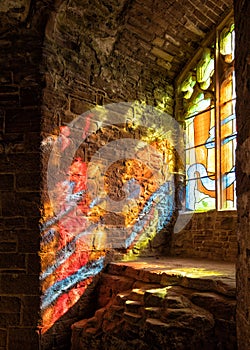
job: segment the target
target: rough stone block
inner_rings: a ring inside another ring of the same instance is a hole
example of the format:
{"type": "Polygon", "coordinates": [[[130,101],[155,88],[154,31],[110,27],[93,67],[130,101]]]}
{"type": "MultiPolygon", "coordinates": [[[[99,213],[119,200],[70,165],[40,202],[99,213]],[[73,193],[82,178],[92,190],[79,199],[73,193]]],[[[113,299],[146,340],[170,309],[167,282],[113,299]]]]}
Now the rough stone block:
{"type": "Polygon", "coordinates": [[[19,104],[19,94],[4,93],[6,94],[0,94],[0,106],[7,106],[5,107],[12,106],[18,106],[19,104]]]}
{"type": "Polygon", "coordinates": [[[20,93],[20,100],[21,106],[35,106],[39,104],[40,103],[41,95],[41,88],[38,86],[33,86],[29,87],[21,88],[20,93]]]}
{"type": "Polygon", "coordinates": [[[21,307],[21,302],[20,298],[16,297],[1,296],[0,299],[0,313],[20,313],[21,307]]]}
{"type": "Polygon", "coordinates": [[[172,62],[173,58],[173,56],[165,51],[162,50],[158,48],[154,47],[151,51],[151,53],[164,60],[170,62],[172,62]]]}
{"type": "Polygon", "coordinates": [[[40,214],[40,202],[41,198],[40,197],[40,193],[36,192],[17,192],[16,195],[16,203],[19,207],[21,215],[25,216],[36,217],[40,214]]]}
{"type": "Polygon", "coordinates": [[[0,157],[0,169],[5,169],[6,174],[7,173],[11,173],[15,172],[16,173],[21,172],[22,174],[24,170],[24,168],[26,172],[30,172],[39,171],[40,169],[40,164],[38,160],[39,158],[39,153],[35,154],[28,154],[22,153],[20,154],[9,154],[8,157],[5,155],[1,154],[0,157]]]}
{"type": "Polygon", "coordinates": [[[6,191],[13,190],[14,188],[14,175],[12,174],[0,174],[0,191],[6,191]]]}
{"type": "Polygon", "coordinates": [[[0,253],[0,265],[1,269],[4,269],[5,271],[10,270],[22,271],[26,270],[25,255],[23,254],[16,253],[5,251],[2,253],[0,253]]]}
{"type": "Polygon", "coordinates": [[[4,226],[7,230],[8,229],[23,228],[25,225],[25,218],[23,217],[18,217],[8,218],[8,217],[4,219],[4,226]]]}
{"type": "Polygon", "coordinates": [[[0,242],[0,253],[12,253],[17,251],[17,246],[16,242],[0,242]]]}
{"type": "Polygon", "coordinates": [[[142,318],[142,316],[134,313],[128,312],[124,312],[124,319],[128,322],[134,324],[138,324],[142,318]]]}
{"type": "Polygon", "coordinates": [[[20,173],[16,175],[16,190],[19,191],[34,191],[35,189],[39,190],[41,185],[41,177],[40,173],[34,172],[30,172],[32,173],[20,173]]]}
{"type": "Polygon", "coordinates": [[[34,328],[32,328],[14,327],[9,329],[9,346],[8,350],[30,350],[39,349],[39,339],[37,330],[34,324],[34,328]]]}
{"type": "Polygon", "coordinates": [[[191,298],[191,301],[195,304],[207,310],[213,314],[215,318],[222,319],[224,318],[228,320],[233,320],[235,319],[235,315],[236,301],[213,293],[194,293],[191,298]]]}
{"type": "Polygon", "coordinates": [[[22,229],[18,229],[20,230],[16,230],[18,237],[18,246],[19,252],[24,253],[31,253],[38,252],[40,248],[40,243],[39,232],[36,233],[32,230],[22,229]]]}
{"type": "Polygon", "coordinates": [[[0,329],[0,348],[1,350],[5,350],[6,349],[7,339],[7,331],[3,329],[0,329]]]}
{"type": "Polygon", "coordinates": [[[22,298],[22,326],[34,326],[37,322],[40,316],[40,297],[38,296],[28,296],[22,298]]]}
{"type": "Polygon", "coordinates": [[[28,275],[16,273],[2,273],[1,279],[0,292],[2,294],[12,295],[23,294],[30,295],[34,294],[35,295],[39,295],[39,289],[40,289],[38,276],[34,275],[28,275]]]}
{"type": "Polygon", "coordinates": [[[21,129],[23,133],[24,132],[39,132],[40,130],[40,123],[41,121],[40,110],[41,109],[33,107],[35,108],[23,109],[8,109],[6,113],[5,123],[5,127],[6,133],[11,133],[20,132],[21,129]]]}
{"type": "Polygon", "coordinates": [[[0,327],[5,328],[16,326],[19,326],[20,324],[20,313],[1,313],[0,316],[0,327]]]}
{"type": "Polygon", "coordinates": [[[94,104],[88,103],[85,101],[74,98],[72,98],[71,101],[70,105],[70,109],[72,113],[80,115],[94,108],[94,104]]]}
{"type": "Polygon", "coordinates": [[[40,258],[37,252],[32,254],[26,254],[27,264],[27,273],[31,275],[39,275],[39,274],[41,271],[40,258]]]}

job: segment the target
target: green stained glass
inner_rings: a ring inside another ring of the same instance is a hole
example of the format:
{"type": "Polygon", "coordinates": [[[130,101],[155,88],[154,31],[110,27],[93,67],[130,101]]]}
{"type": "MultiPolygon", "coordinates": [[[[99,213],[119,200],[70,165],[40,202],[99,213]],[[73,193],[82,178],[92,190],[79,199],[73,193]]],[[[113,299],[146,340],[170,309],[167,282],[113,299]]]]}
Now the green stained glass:
{"type": "Polygon", "coordinates": [[[235,85],[234,69],[233,65],[234,59],[234,25],[230,23],[219,33],[217,38],[211,46],[204,49],[200,58],[180,85],[183,98],[183,114],[185,118],[186,130],[186,210],[203,211],[213,209],[236,209],[235,184],[235,156],[236,142],[235,85]],[[221,62],[217,66],[217,75],[214,74],[216,62],[221,62]]]}

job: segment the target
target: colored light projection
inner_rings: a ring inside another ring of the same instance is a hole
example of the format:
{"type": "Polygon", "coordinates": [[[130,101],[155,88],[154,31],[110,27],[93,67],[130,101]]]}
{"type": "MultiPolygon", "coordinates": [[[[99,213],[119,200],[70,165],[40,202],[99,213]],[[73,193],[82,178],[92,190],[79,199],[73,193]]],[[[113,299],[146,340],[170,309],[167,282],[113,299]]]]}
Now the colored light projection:
{"type": "MultiPolygon", "coordinates": [[[[106,255],[110,250],[118,249],[127,251],[126,258],[135,257],[171,219],[174,209],[175,192],[172,172],[175,166],[174,142],[170,133],[172,127],[166,124],[166,115],[152,109],[148,110],[129,105],[123,106],[122,112],[105,107],[96,109],[78,118],[68,126],[62,126],[59,135],[53,144],[48,169],[48,190],[50,199],[44,205],[44,216],[41,228],[41,251],[42,271],[41,275],[42,297],[41,305],[42,313],[42,333],[46,332],[58,320],[80,299],[93,279],[104,268],[106,255]]],[[[51,138],[43,142],[45,147],[51,138]]]]}
{"type": "Polygon", "coordinates": [[[235,188],[235,160],[236,138],[235,101],[235,84],[233,64],[234,62],[234,25],[232,24],[223,29],[220,34],[220,38],[218,42],[218,52],[220,63],[217,68],[218,82],[215,84],[215,53],[213,48],[208,48],[204,49],[203,54],[199,62],[183,81],[180,88],[183,94],[187,138],[186,149],[186,210],[199,211],[214,209],[235,209],[236,205],[235,188]]]}

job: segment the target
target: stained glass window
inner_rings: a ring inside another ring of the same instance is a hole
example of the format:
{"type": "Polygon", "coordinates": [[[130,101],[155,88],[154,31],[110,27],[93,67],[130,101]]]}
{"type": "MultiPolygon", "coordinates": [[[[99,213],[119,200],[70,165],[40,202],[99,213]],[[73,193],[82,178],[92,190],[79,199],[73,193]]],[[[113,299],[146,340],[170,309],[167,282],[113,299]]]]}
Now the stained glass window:
{"type": "Polygon", "coordinates": [[[214,209],[223,210],[236,208],[235,181],[235,160],[236,138],[235,93],[234,60],[234,24],[230,18],[227,23],[217,30],[213,41],[203,49],[192,68],[186,74],[179,84],[179,97],[181,96],[182,104],[181,111],[186,127],[186,184],[185,188],[186,196],[186,211],[204,211],[214,209]]]}

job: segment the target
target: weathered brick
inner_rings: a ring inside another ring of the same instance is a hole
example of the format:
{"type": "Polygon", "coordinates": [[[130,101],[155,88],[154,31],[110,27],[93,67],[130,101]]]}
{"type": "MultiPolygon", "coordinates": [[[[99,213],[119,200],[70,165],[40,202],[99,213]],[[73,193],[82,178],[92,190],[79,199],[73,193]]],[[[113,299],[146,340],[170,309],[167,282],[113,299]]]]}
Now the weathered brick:
{"type": "Polygon", "coordinates": [[[94,106],[93,104],[87,103],[86,102],[86,101],[81,100],[72,98],[71,101],[70,105],[70,109],[72,113],[81,115],[83,113],[93,108],[94,106]]]}
{"type": "Polygon", "coordinates": [[[20,313],[6,313],[2,312],[1,314],[0,312],[0,327],[4,328],[7,327],[19,326],[20,324],[20,313]]]}
{"type": "Polygon", "coordinates": [[[19,104],[19,95],[17,94],[10,94],[5,93],[7,94],[0,94],[0,105],[3,106],[18,106],[19,104]]]}
{"type": "Polygon", "coordinates": [[[180,232],[176,235],[173,236],[172,251],[173,254],[181,254],[184,256],[194,256],[202,258],[219,259],[230,261],[235,261],[236,255],[236,229],[237,219],[236,212],[222,212],[211,211],[213,212],[194,214],[188,225],[180,232]],[[225,223],[229,223],[230,229],[225,227],[221,224],[225,219],[225,223]]]}
{"type": "Polygon", "coordinates": [[[41,273],[40,255],[39,257],[38,253],[33,253],[31,254],[25,254],[27,262],[27,273],[31,275],[39,275],[40,271],[41,273]]]}
{"type": "Polygon", "coordinates": [[[150,30],[147,30],[147,31],[139,25],[138,26],[133,24],[126,24],[126,28],[131,31],[131,32],[144,39],[145,40],[149,41],[153,40],[155,35],[154,33],[150,33],[150,30]]]}
{"type": "Polygon", "coordinates": [[[23,228],[25,225],[25,218],[21,217],[13,217],[9,218],[7,217],[5,218],[4,219],[4,226],[7,230],[8,229],[23,228]]]}
{"type": "Polygon", "coordinates": [[[55,91],[54,90],[50,91],[51,90],[45,90],[43,93],[43,103],[51,108],[55,109],[66,110],[68,109],[69,102],[67,98],[63,93],[59,95],[60,94],[55,93],[55,91]]]}
{"type": "Polygon", "coordinates": [[[0,242],[0,253],[7,253],[16,252],[17,248],[16,242],[0,242]]]}
{"type": "Polygon", "coordinates": [[[5,216],[14,216],[18,215],[18,210],[14,207],[15,203],[15,194],[12,192],[3,192],[1,197],[2,209],[2,215],[5,216]]]}
{"type": "Polygon", "coordinates": [[[152,41],[152,44],[158,46],[158,47],[162,47],[164,44],[165,40],[161,38],[157,37],[152,41]]]}
{"type": "Polygon", "coordinates": [[[8,70],[4,71],[2,70],[0,74],[0,83],[5,84],[11,84],[12,82],[12,72],[10,71],[6,71],[8,70]]]}
{"type": "Polygon", "coordinates": [[[14,216],[14,217],[19,216],[33,216],[37,217],[39,215],[40,211],[39,206],[40,208],[40,196],[38,192],[20,192],[16,193],[10,192],[3,192],[2,195],[2,214],[5,216],[9,217],[14,216]]]}
{"type": "Polygon", "coordinates": [[[27,217],[26,221],[27,227],[28,228],[34,230],[35,233],[38,229],[39,231],[40,223],[39,225],[41,217],[40,215],[38,216],[39,215],[32,217],[27,217]]]}
{"type": "Polygon", "coordinates": [[[38,333],[35,324],[33,328],[27,327],[26,328],[22,327],[17,328],[14,327],[10,328],[9,333],[9,349],[7,350],[32,350],[39,349],[39,340],[38,333]]]}
{"type": "Polygon", "coordinates": [[[40,123],[41,119],[40,114],[40,109],[35,107],[31,108],[21,109],[8,109],[6,113],[5,124],[5,129],[6,133],[13,133],[22,131],[23,132],[35,132],[40,131],[40,123]]]}
{"type": "Polygon", "coordinates": [[[38,252],[40,247],[40,242],[38,234],[34,234],[36,233],[32,230],[22,229],[23,230],[18,229],[20,230],[16,230],[18,237],[18,248],[19,252],[25,253],[29,253],[38,252]]]}
{"type": "Polygon", "coordinates": [[[36,106],[40,104],[41,100],[41,87],[37,86],[30,86],[32,87],[21,88],[20,93],[20,100],[21,106],[36,106]]]}
{"type": "Polygon", "coordinates": [[[0,329],[0,348],[1,350],[5,350],[6,349],[7,339],[7,334],[6,330],[2,329],[0,329]]]}
{"type": "MultiPolygon", "coordinates": [[[[18,270],[20,269],[25,270],[26,268],[25,254],[15,253],[12,252],[7,254],[6,255],[7,251],[0,253],[0,269],[2,269],[6,271],[7,269],[14,270],[14,269],[18,270]]],[[[0,245],[2,244],[1,242],[0,245]]]]}
{"type": "Polygon", "coordinates": [[[21,216],[28,216],[32,217],[33,216],[37,217],[40,213],[40,204],[41,199],[39,191],[33,192],[28,191],[30,192],[24,192],[16,193],[16,200],[18,205],[20,205],[21,212],[21,216]]]}
{"type": "Polygon", "coordinates": [[[31,275],[21,274],[17,273],[2,273],[1,278],[0,293],[2,294],[13,295],[18,295],[22,294],[27,295],[39,295],[39,277],[35,275],[31,275]]]}
{"type": "Polygon", "coordinates": [[[0,94],[9,93],[17,93],[19,91],[19,87],[18,86],[8,85],[1,85],[0,88],[0,94]]]}
{"type": "Polygon", "coordinates": [[[170,70],[172,66],[171,63],[162,59],[157,59],[156,64],[161,66],[168,70],[170,70]]]}
{"type": "Polygon", "coordinates": [[[16,190],[19,191],[34,191],[35,189],[39,190],[41,185],[41,178],[40,173],[34,172],[30,173],[20,173],[16,175],[16,190]]]}
{"type": "Polygon", "coordinates": [[[0,115],[0,133],[2,133],[6,130],[4,130],[5,126],[5,117],[2,113],[2,115],[0,115]]]}
{"type": "Polygon", "coordinates": [[[21,310],[21,303],[20,299],[16,297],[12,297],[0,296],[0,313],[19,313],[21,310]]]}
{"type": "Polygon", "coordinates": [[[14,190],[14,175],[12,174],[0,174],[0,191],[5,191],[14,190]]]}
{"type": "Polygon", "coordinates": [[[172,62],[173,58],[174,57],[170,54],[158,48],[155,47],[151,50],[152,54],[153,54],[160,58],[169,62],[172,62]]]}
{"type": "Polygon", "coordinates": [[[0,170],[5,169],[5,172],[8,173],[14,172],[16,173],[20,172],[23,173],[25,168],[26,173],[27,172],[40,171],[39,157],[39,153],[31,155],[22,153],[24,154],[9,154],[8,156],[1,154],[0,155],[0,170]]]}
{"type": "Polygon", "coordinates": [[[22,315],[21,319],[22,323],[22,326],[34,326],[37,322],[40,316],[40,297],[38,296],[27,296],[22,298],[22,315]]]}
{"type": "Polygon", "coordinates": [[[36,132],[26,132],[24,138],[24,148],[25,152],[32,153],[38,153],[38,151],[40,148],[42,138],[39,132],[35,133],[36,132]]]}

